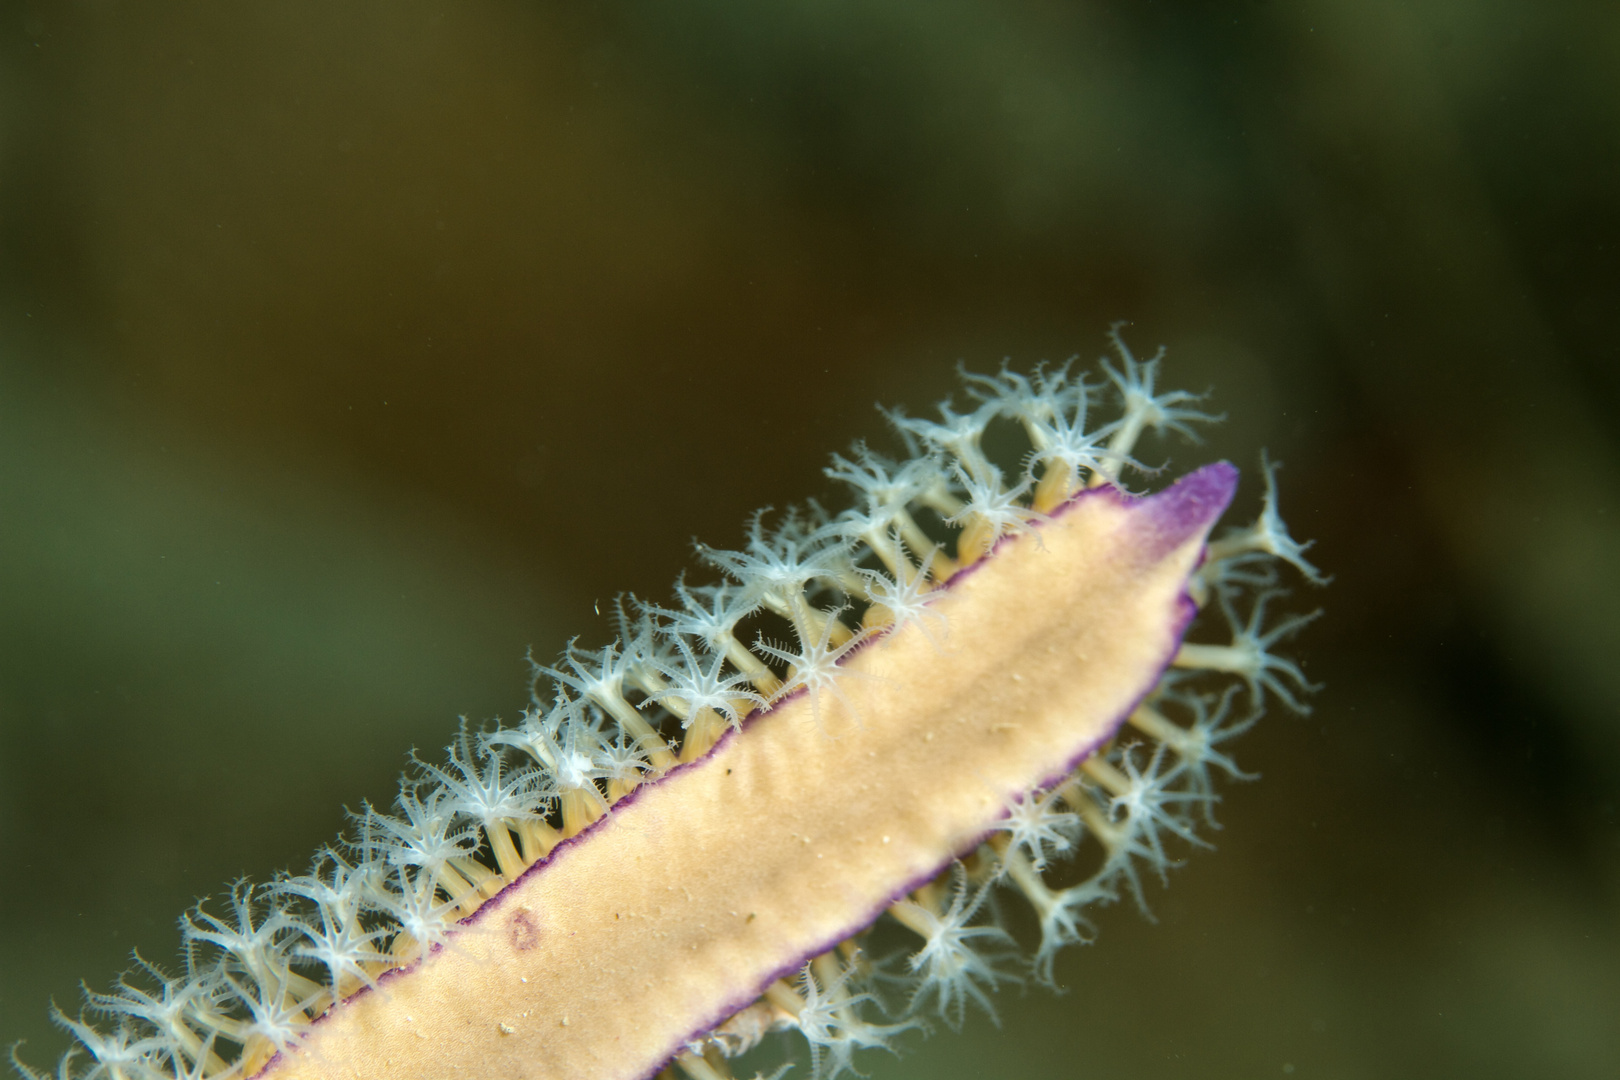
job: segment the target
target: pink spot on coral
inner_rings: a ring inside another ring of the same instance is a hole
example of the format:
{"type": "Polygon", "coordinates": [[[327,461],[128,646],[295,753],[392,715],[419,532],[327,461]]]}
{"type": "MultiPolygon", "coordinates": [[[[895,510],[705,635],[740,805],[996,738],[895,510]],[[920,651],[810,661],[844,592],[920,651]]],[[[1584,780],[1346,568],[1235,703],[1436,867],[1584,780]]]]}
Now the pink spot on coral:
{"type": "Polygon", "coordinates": [[[519,951],[527,951],[537,946],[540,938],[540,929],[534,913],[528,908],[518,908],[509,920],[509,934],[512,947],[519,951]]]}

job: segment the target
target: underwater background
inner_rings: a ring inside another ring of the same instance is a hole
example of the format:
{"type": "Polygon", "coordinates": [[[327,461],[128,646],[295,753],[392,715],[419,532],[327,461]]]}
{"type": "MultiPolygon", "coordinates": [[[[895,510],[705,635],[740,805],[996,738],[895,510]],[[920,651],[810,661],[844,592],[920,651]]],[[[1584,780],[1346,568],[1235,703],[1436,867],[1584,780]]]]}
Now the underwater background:
{"type": "Polygon", "coordinates": [[[173,966],[181,910],[236,877],[301,867],[364,798],[387,804],[408,749],[444,746],[458,717],[514,716],[527,697],[525,654],[608,640],[607,604],[622,590],[663,601],[695,537],[731,546],[750,510],[830,493],[821,465],[856,438],[886,439],[874,401],[925,411],[955,386],[954,368],[1097,357],[1115,319],[1141,353],[1166,345],[1165,385],[1211,391],[1226,420],[1201,447],[1174,447],[1171,472],[1225,455],[1247,471],[1235,521],[1257,507],[1260,447],[1282,461],[1282,511],[1334,583],[1289,602],[1328,610],[1289,650],[1324,687],[1306,719],[1276,711],[1234,748],[1259,782],[1227,786],[1215,842],[1149,894],[1156,923],[1121,904],[1102,912],[1098,942],[1062,955],[1064,993],[1002,991],[999,1016],[857,1061],[875,1077],[1612,1077],[1620,1074],[1620,254],[1620,6],[1598,2],[1326,0],[1228,2],[780,2],[122,4],[0,2],[0,1039],[44,1064],[68,1044],[48,1017],[142,956],[173,966]]]}

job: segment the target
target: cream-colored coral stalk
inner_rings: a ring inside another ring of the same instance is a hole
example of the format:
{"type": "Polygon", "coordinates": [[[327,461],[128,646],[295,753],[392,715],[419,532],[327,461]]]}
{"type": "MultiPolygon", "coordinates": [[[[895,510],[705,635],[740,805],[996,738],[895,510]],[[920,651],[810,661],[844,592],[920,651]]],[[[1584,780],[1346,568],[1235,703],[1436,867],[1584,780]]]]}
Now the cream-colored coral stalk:
{"type": "Polygon", "coordinates": [[[607,1080],[646,1077],[693,1039],[757,999],[773,981],[866,927],[890,905],[990,833],[1012,799],[1069,771],[1111,736],[1172,660],[1191,611],[1185,592],[1209,528],[1231,497],[1235,471],[1213,465],[1149,500],[1131,500],[1106,487],[1080,495],[1037,532],[1008,538],[984,564],[959,576],[933,607],[949,621],[948,646],[936,647],[915,623],[848,658],[842,695],[821,702],[819,725],[805,696],[783,703],[723,740],[713,753],[649,783],[486,905],[450,948],[335,1012],[270,1073],[277,1078],[439,1078],[450,1074],[607,1080]]]}
{"type": "Polygon", "coordinates": [[[1270,472],[1260,521],[1205,544],[1237,483],[1231,465],[1209,465],[1148,498],[1119,487],[1141,434],[1205,419],[1182,393],[1155,394],[1156,360],[1140,365],[1115,333],[1120,368],[1105,367],[1124,415],[1088,429],[1093,385],[1063,369],[966,377],[977,407],[929,421],[891,414],[910,455],[895,462],[861,447],[827,471],[854,488],[858,505],[834,517],[814,505],[766,526],[756,517],[742,551],[699,550],[728,580],[707,587],[678,583],[675,607],[620,603],[620,640],[593,653],[571,645],[554,667],[537,665],[533,701],[518,726],[458,735],[445,764],[424,763],[403,781],[394,815],[366,806],[352,835],[301,876],[234,888],[225,914],[200,907],[183,921],[188,971],[175,979],[152,967],[88,1002],[112,1027],[62,1017],[94,1059],[85,1072],[64,1059],[63,1080],[500,1077],[634,1080],[666,1068],[694,1080],[728,1080],[732,1062],[774,1029],[795,1029],[808,1043],[817,1080],[852,1069],[857,1051],[886,1046],[931,1010],[953,1025],[1007,980],[1009,936],[986,915],[989,890],[1005,886],[1028,900],[1041,926],[1031,974],[1050,983],[1057,951],[1089,936],[1088,909],[1130,895],[1144,905],[1142,877],[1170,866],[1166,843],[1200,844],[1195,818],[1211,816],[1213,772],[1242,776],[1220,745],[1252,723],[1268,693],[1299,710],[1304,673],[1269,650],[1304,620],[1262,626],[1280,558],[1320,581],[1278,518],[1270,472]],[[911,937],[913,952],[887,959],[901,1014],[887,1024],[862,935],[883,916],[911,937]],[[1021,426],[1033,447],[1013,481],[983,448],[986,431],[1005,421],[1021,426]],[[1231,643],[1182,643],[1192,618],[1213,597],[1232,628],[1231,643]],[[1099,863],[1088,878],[1057,888],[1044,871],[1085,848],[1099,863]],[[1187,679],[1240,679],[1251,713],[1230,722],[1236,685],[1217,696],[1187,679]]]}

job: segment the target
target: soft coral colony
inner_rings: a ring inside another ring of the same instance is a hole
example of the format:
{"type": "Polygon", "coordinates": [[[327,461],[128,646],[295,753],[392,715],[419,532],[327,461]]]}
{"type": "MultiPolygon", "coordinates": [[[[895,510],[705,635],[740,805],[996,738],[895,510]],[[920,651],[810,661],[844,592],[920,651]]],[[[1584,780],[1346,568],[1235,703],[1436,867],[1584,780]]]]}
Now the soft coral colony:
{"type": "Polygon", "coordinates": [[[832,515],[816,504],[751,521],[742,550],[698,549],[715,582],[679,581],[668,603],[621,602],[618,640],[593,652],[571,643],[555,665],[536,665],[532,699],[517,725],[457,734],[443,762],[416,761],[390,814],[365,806],[346,837],[319,852],[308,874],[237,886],[182,919],[186,971],[175,977],[145,962],[65,1024],[82,1044],[60,1064],[60,1078],[423,1077],[449,1075],[720,1080],[773,1029],[801,1034],[817,1078],[854,1070],[853,1056],[939,1018],[952,1027],[1000,986],[1027,976],[1051,984],[1056,953],[1091,936],[1093,910],[1127,896],[1144,906],[1144,877],[1163,877],[1177,846],[1207,846],[1218,774],[1243,777],[1225,746],[1274,698],[1302,712],[1303,672],[1271,649],[1309,617],[1267,622],[1283,571],[1322,581],[1278,516],[1271,465],[1258,521],[1205,543],[1237,484],[1231,465],[1208,465],[1149,497],[1126,493],[1141,436],[1210,420],[1190,394],[1156,390],[1157,360],[1136,361],[1115,330],[1115,356],[1095,382],[1066,366],[963,376],[970,408],[927,420],[888,413],[904,452],[893,459],[859,444],[826,471],[853,491],[854,506],[832,515]],[[987,901],[1000,889],[1032,906],[1040,937],[1025,959],[987,901]],[[1182,637],[1204,606],[1226,623],[1228,640],[1188,643],[1182,637]],[[1030,447],[1015,471],[985,449],[1020,431],[1030,447]],[[1114,409],[1113,419],[1089,427],[1094,403],[1114,409]]]}

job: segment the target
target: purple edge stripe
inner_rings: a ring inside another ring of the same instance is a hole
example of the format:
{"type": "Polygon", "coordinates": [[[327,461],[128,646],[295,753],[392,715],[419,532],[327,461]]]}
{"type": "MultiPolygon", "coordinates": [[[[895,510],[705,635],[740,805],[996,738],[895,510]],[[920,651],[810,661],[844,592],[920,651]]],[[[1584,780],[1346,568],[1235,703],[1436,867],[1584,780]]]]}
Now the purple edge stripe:
{"type": "MultiPolygon", "coordinates": [[[[1047,519],[1059,518],[1087,498],[1111,498],[1140,514],[1133,522],[1148,560],[1158,559],[1195,532],[1213,524],[1233,499],[1239,473],[1232,464],[1220,460],[1179,478],[1171,487],[1142,498],[1109,487],[1083,489],[1053,511],[1047,519]]],[[[758,999],[772,982],[801,970],[805,962],[870,926],[897,900],[936,877],[965,853],[974,849],[990,835],[991,829],[929,871],[909,882],[845,929],[761,981],[755,990],[724,1005],[672,1048],[669,1055],[638,1080],[652,1080],[688,1043],[701,1038],[758,999]]],[[[1172,644],[1158,668],[1158,675],[1100,736],[1035,786],[1042,787],[1069,773],[1111,737],[1154,688],[1172,662],[1186,630],[1199,609],[1183,589],[1172,633],[1172,644]]],[[[502,907],[512,892],[529,877],[558,865],[561,856],[611,821],[611,810],[580,833],[561,842],[458,925],[471,927],[502,907]]],[[[646,782],[615,803],[615,808],[633,803],[644,790],[663,785],[688,770],[705,766],[739,731],[729,729],[701,759],[676,765],[660,778],[646,782]]],[[[1001,546],[1017,538],[1015,533],[1000,537],[987,555],[950,578],[942,587],[951,588],[983,567],[1001,546]]],[[[753,710],[742,721],[744,728],[805,692],[802,688],[766,708],[753,710]]],[[[411,973],[422,961],[382,973],[376,980],[379,985],[411,973]]],[[[251,1080],[266,1076],[284,1056],[278,1051],[251,1080]]],[[[852,655],[885,636],[883,632],[869,637],[846,655],[852,655]]],[[[335,1007],[311,1021],[312,1029],[334,1014],[335,1007]]],[[[367,986],[342,1001],[346,1004],[371,991],[367,986]]]]}

